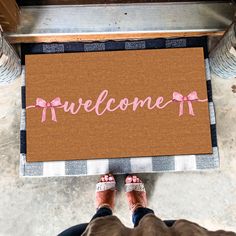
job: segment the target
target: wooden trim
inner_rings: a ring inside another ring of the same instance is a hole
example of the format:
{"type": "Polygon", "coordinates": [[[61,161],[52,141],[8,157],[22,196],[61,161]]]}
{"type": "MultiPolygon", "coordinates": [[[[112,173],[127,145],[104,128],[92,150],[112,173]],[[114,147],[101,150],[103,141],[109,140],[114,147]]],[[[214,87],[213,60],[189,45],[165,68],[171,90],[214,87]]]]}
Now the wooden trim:
{"type": "MultiPolygon", "coordinates": [[[[158,2],[196,2],[193,0],[19,0],[17,1],[20,6],[24,6],[43,5],[64,5],[91,4],[105,4],[124,3],[139,3],[158,2]]],[[[226,1],[221,1],[224,2],[229,2],[229,0],[224,0],[226,1]]],[[[206,0],[198,0],[198,1],[202,2],[206,0]]],[[[210,1],[214,2],[214,0],[207,0],[210,1]]]]}
{"type": "Polygon", "coordinates": [[[16,27],[19,21],[19,9],[15,1],[16,0],[0,0],[0,23],[4,31],[12,31],[16,30],[16,27]]]}
{"type": "Polygon", "coordinates": [[[97,41],[116,40],[133,39],[131,40],[140,39],[165,38],[174,37],[183,37],[204,36],[222,36],[224,33],[224,31],[219,31],[215,32],[194,32],[160,33],[134,33],[116,34],[112,34],[82,35],[42,35],[38,36],[34,35],[24,36],[8,36],[7,38],[9,42],[13,44],[18,43],[37,43],[44,42],[48,43],[57,42],[69,42],[90,41],[97,41]]]}

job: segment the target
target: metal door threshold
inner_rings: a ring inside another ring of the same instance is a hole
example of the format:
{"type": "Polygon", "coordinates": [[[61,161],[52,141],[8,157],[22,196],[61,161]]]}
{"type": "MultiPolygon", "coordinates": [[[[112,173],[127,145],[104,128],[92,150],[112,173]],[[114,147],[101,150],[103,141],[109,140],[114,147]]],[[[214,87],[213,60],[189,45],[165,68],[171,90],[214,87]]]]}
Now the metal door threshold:
{"type": "Polygon", "coordinates": [[[70,5],[64,5],[21,7],[21,22],[16,33],[8,34],[8,38],[12,43],[31,42],[49,42],[82,41],[135,39],[146,38],[169,37],[195,36],[206,35],[222,35],[232,21],[234,16],[234,5],[231,3],[194,2],[178,3],[146,3],[124,4],[70,5]]]}

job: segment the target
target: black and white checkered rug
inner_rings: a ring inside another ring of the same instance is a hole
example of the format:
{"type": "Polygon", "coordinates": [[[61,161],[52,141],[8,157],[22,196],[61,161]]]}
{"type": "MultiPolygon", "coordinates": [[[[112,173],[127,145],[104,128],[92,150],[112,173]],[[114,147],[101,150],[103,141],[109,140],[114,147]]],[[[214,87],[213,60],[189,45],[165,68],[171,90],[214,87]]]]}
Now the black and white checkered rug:
{"type": "Polygon", "coordinates": [[[115,41],[99,42],[85,43],[77,42],[73,43],[27,44],[21,44],[22,54],[22,65],[24,68],[25,55],[30,54],[62,53],[79,52],[127,50],[136,50],[174,48],[197,47],[203,47],[204,51],[206,75],[206,81],[207,85],[210,119],[210,124],[212,140],[213,154],[205,155],[187,155],[148,157],[138,157],[115,159],[82,160],[64,161],[38,162],[29,163],[26,161],[27,147],[26,141],[25,110],[25,81],[24,72],[22,75],[22,105],[20,133],[21,140],[20,155],[20,176],[39,176],[43,177],[52,176],[56,176],[91,175],[102,174],[110,172],[114,174],[153,172],[182,171],[188,171],[214,169],[219,168],[220,161],[218,151],[216,133],[215,115],[213,102],[212,99],[211,78],[209,68],[207,44],[207,37],[192,37],[190,38],[156,39],[133,41],[115,41]]]}

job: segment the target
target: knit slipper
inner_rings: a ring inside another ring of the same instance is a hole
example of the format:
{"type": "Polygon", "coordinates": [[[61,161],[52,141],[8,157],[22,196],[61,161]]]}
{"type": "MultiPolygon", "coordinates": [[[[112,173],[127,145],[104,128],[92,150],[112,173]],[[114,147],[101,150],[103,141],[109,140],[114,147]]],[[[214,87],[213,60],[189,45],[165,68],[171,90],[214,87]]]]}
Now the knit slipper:
{"type": "Polygon", "coordinates": [[[146,191],[144,185],[140,179],[136,176],[127,176],[125,182],[125,189],[127,200],[128,202],[129,208],[133,213],[137,208],[142,207],[147,207],[147,202],[146,191]]]}
{"type": "Polygon", "coordinates": [[[96,208],[98,209],[102,207],[107,207],[111,209],[114,209],[114,205],[116,188],[116,183],[113,175],[109,174],[105,174],[107,175],[101,176],[100,180],[96,185],[96,208]]]}

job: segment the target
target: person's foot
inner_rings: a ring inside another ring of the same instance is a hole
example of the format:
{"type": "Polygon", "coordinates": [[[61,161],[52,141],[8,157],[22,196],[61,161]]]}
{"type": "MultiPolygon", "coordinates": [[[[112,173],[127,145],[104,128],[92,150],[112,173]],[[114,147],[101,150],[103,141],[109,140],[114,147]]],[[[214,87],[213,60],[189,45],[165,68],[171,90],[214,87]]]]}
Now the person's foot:
{"type": "Polygon", "coordinates": [[[125,184],[125,190],[128,203],[129,207],[129,208],[133,213],[137,208],[142,207],[147,207],[147,201],[146,192],[144,186],[144,185],[141,180],[141,179],[134,175],[132,176],[130,175],[126,177],[125,184]]]}
{"type": "Polygon", "coordinates": [[[108,174],[101,176],[101,177],[99,181],[96,185],[96,208],[98,209],[102,207],[107,207],[113,209],[114,209],[115,194],[116,188],[116,183],[113,175],[109,174],[108,174]]]}

